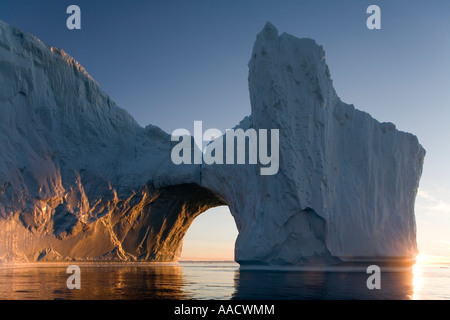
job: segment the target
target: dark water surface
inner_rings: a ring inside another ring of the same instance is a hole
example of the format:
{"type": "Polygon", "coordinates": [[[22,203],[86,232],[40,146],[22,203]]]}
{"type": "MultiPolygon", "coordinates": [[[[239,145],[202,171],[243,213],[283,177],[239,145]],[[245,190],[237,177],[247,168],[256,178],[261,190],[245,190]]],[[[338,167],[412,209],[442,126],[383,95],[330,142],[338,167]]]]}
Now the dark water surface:
{"type": "Polygon", "coordinates": [[[0,265],[0,299],[103,299],[235,299],[450,299],[450,269],[443,267],[415,267],[412,271],[396,272],[381,272],[381,290],[368,290],[366,283],[369,275],[364,272],[322,272],[254,270],[240,270],[239,265],[232,263],[190,263],[185,262],[177,264],[122,263],[72,263],[79,266],[81,271],[81,289],[68,289],[66,283],[70,275],[65,272],[71,263],[40,263],[13,265],[0,265]]]}

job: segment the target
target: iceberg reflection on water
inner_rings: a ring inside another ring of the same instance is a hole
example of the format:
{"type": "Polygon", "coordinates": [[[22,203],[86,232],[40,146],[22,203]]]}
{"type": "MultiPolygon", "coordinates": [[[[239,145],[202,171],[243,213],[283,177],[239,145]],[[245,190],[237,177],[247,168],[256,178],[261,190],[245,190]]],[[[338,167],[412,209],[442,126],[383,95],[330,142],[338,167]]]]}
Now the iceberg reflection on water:
{"type": "Polygon", "coordinates": [[[370,275],[362,272],[332,272],[310,271],[270,271],[242,270],[236,273],[236,291],[232,298],[239,299],[290,299],[329,300],[378,299],[397,300],[412,299],[413,295],[413,273],[409,271],[383,273],[381,277],[381,289],[368,289],[366,283],[367,280],[370,275]]]}
{"type": "Polygon", "coordinates": [[[184,262],[177,264],[125,263],[79,263],[81,271],[81,290],[70,290],[65,286],[68,275],[66,270],[70,263],[37,263],[17,265],[0,265],[0,299],[75,299],[93,300],[118,299],[122,300],[133,299],[211,299],[215,300],[240,299],[282,300],[311,299],[317,300],[326,299],[412,299],[414,295],[414,285],[417,281],[412,271],[396,272],[384,272],[381,276],[381,289],[368,290],[366,283],[369,275],[364,272],[277,271],[271,270],[248,270],[240,269],[238,264],[223,262],[184,262]]]}

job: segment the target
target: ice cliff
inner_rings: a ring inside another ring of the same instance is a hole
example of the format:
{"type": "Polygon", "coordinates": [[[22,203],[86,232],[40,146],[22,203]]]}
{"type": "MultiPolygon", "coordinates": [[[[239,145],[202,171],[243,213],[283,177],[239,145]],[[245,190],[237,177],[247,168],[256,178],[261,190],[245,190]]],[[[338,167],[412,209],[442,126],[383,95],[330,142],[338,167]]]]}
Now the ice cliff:
{"type": "Polygon", "coordinates": [[[279,171],[276,175],[261,176],[257,165],[174,165],[169,157],[173,144],[170,135],[154,126],[140,127],[127,112],[119,108],[77,62],[63,51],[46,45],[34,37],[0,21],[0,261],[89,260],[174,261],[179,256],[184,235],[195,217],[213,206],[228,204],[239,231],[235,249],[235,259],[242,264],[298,265],[337,264],[359,261],[395,260],[414,257],[417,252],[414,205],[425,152],[414,135],[398,131],[392,123],[379,123],[368,114],[342,102],[334,91],[323,49],[310,39],[299,39],[287,34],[278,35],[276,28],[268,23],[257,37],[249,65],[249,83],[251,114],[240,122],[236,128],[279,129],[280,153],[279,171]]]}

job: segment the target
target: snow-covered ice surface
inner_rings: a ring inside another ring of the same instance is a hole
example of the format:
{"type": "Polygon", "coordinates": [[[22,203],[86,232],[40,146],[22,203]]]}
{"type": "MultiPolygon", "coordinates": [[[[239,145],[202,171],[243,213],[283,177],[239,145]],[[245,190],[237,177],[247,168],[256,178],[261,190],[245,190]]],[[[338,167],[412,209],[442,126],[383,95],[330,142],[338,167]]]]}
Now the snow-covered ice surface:
{"type": "Polygon", "coordinates": [[[275,27],[268,23],[257,37],[249,65],[249,87],[252,113],[238,124],[236,128],[280,129],[280,166],[277,175],[260,175],[259,165],[173,165],[170,156],[172,147],[171,136],[152,124],[142,129],[125,110],[119,108],[77,62],[62,50],[45,45],[36,38],[0,21],[0,261],[90,260],[175,261],[180,255],[183,237],[194,218],[211,207],[227,204],[236,222],[239,233],[236,243],[235,259],[242,264],[289,265],[337,265],[347,262],[370,261],[394,261],[413,258],[417,252],[414,204],[422,169],[425,152],[414,135],[398,131],[392,123],[379,123],[368,114],[342,102],[334,91],[323,49],[310,39],[298,39],[285,33],[279,36],[275,27]]]}

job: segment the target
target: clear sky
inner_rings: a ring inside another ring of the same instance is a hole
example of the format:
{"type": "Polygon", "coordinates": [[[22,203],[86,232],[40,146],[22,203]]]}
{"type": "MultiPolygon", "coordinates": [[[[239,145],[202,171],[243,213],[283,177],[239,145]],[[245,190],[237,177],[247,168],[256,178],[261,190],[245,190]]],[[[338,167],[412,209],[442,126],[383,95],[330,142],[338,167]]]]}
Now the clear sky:
{"type": "MultiPolygon", "coordinates": [[[[81,63],[118,105],[128,111],[143,126],[151,123],[170,133],[177,128],[193,129],[193,120],[203,120],[203,128],[217,128],[223,131],[232,127],[251,111],[248,94],[248,63],[256,35],[268,20],[281,32],[286,32],[298,37],[310,37],[324,47],[335,88],[341,99],[372,115],[376,120],[394,122],[398,129],[414,133],[427,151],[416,207],[419,249],[424,255],[450,255],[450,123],[450,0],[391,1],[385,0],[294,0],[220,0],[188,1],[44,0],[40,1],[0,0],[0,19],[33,34],[46,43],[63,49],[81,63]],[[81,9],[81,30],[67,30],[66,25],[66,7],[76,3],[81,9]],[[366,26],[366,9],[371,3],[381,7],[381,30],[369,30],[366,26]]],[[[232,259],[234,242],[237,232],[227,207],[220,207],[197,218],[185,239],[184,258],[232,259]]]]}

